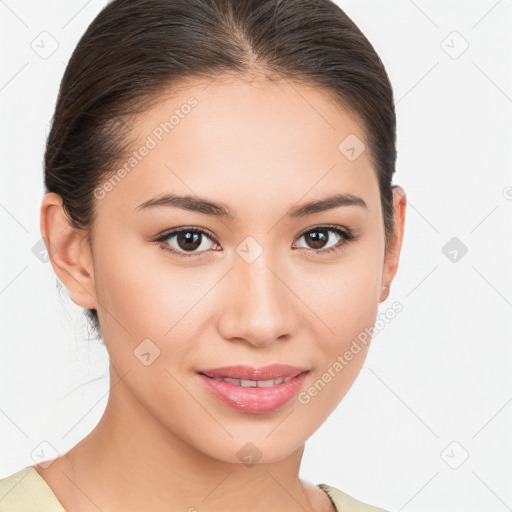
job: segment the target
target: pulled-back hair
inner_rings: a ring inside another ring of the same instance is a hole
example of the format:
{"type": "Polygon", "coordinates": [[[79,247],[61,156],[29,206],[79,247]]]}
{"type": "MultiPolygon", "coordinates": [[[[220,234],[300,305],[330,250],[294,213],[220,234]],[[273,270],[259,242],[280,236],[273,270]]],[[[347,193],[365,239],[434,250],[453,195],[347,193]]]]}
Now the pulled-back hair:
{"type": "MultiPolygon", "coordinates": [[[[90,243],[92,239],[95,209],[94,189],[112,174],[127,153],[130,143],[127,138],[132,117],[142,112],[163,94],[186,79],[212,79],[223,72],[248,77],[262,74],[271,79],[287,78],[318,87],[330,93],[340,106],[356,115],[365,132],[366,144],[378,179],[383,216],[386,250],[394,233],[392,181],[396,160],[396,122],[392,88],[383,64],[370,42],[343,10],[330,0],[113,0],[106,5],[89,26],[81,38],[68,63],[61,84],[44,157],[46,192],[54,192],[62,196],[64,211],[73,227],[86,231],[90,243]]],[[[99,334],[100,330],[97,311],[92,308],[85,313],[99,334]]]]}

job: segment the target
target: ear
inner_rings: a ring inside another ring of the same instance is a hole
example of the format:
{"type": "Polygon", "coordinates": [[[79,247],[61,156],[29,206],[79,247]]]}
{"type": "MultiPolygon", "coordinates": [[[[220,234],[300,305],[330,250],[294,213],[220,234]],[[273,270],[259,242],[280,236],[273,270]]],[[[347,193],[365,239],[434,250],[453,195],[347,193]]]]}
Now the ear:
{"type": "Polygon", "coordinates": [[[56,274],[68,291],[71,299],[75,304],[88,309],[97,309],[97,305],[92,264],[92,253],[86,236],[86,232],[73,227],[64,211],[61,196],[55,193],[49,192],[43,198],[40,214],[40,230],[47,249],[49,258],[56,274]]]}
{"type": "Polygon", "coordinates": [[[388,298],[391,283],[397,271],[404,233],[406,206],[407,201],[405,192],[399,185],[393,186],[393,204],[395,224],[395,232],[389,243],[389,247],[384,259],[381,290],[380,303],[388,298]]]}

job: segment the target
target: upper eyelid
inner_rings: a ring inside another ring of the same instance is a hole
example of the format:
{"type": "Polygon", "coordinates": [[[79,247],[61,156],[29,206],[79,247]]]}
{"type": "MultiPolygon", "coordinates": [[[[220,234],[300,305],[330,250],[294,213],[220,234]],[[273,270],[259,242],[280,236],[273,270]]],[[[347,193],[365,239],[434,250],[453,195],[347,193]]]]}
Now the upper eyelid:
{"type": "Polygon", "coordinates": [[[218,241],[217,237],[207,229],[194,226],[184,226],[180,227],[176,227],[164,232],[155,239],[158,241],[163,241],[180,232],[187,231],[196,231],[206,235],[215,241],[219,242],[218,241]]]}
{"type": "Polygon", "coordinates": [[[336,231],[340,231],[345,233],[350,236],[351,231],[350,229],[342,227],[343,226],[324,224],[319,224],[302,230],[297,236],[301,236],[310,231],[314,231],[316,229],[324,229],[336,231]]]}
{"type": "MultiPolygon", "coordinates": [[[[215,235],[205,228],[197,226],[180,226],[169,230],[161,235],[157,237],[155,241],[163,242],[181,232],[186,231],[196,231],[206,235],[215,243],[219,244],[218,238],[215,235]]],[[[355,239],[356,235],[350,229],[336,225],[317,224],[301,230],[294,240],[298,239],[308,232],[317,229],[327,229],[336,232],[340,232],[346,235],[346,241],[350,241],[350,239],[355,239]]],[[[203,253],[207,251],[199,251],[203,253]]],[[[321,250],[317,251],[321,253],[321,250]]]]}
{"type": "MultiPolygon", "coordinates": [[[[156,238],[160,240],[171,237],[171,236],[182,231],[198,231],[204,234],[217,241],[219,240],[212,232],[204,228],[197,226],[182,226],[174,228],[164,232],[156,238]]],[[[335,225],[321,224],[317,224],[310,227],[306,228],[299,232],[298,237],[302,236],[306,233],[313,230],[318,229],[328,229],[336,231],[336,230],[344,232],[348,235],[351,234],[351,230],[347,228],[341,226],[335,225]]]]}

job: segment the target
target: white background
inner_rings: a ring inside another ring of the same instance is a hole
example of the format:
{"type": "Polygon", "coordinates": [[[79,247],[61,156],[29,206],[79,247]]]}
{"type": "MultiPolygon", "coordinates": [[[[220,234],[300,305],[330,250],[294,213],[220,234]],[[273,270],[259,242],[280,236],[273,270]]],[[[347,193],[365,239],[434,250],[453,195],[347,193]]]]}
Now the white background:
{"type": "MultiPolygon", "coordinates": [[[[332,415],[307,444],[301,476],[314,483],[326,482],[364,501],[395,511],[512,511],[512,338],[512,152],[512,56],[510,36],[512,28],[512,0],[491,1],[375,0],[338,1],[367,36],[383,60],[394,87],[398,125],[398,164],[394,182],[404,187],[408,197],[406,232],[399,271],[382,312],[399,300],[405,309],[375,337],[360,377],[332,415]],[[453,236],[469,251],[454,262],[442,250],[453,236]]],[[[94,428],[105,409],[108,391],[108,364],[105,349],[96,341],[87,341],[87,327],[80,308],[56,288],[57,280],[50,264],[41,262],[31,251],[40,240],[39,211],[43,190],[42,162],[44,147],[62,73],[79,38],[104,4],[105,0],[27,1],[0,1],[0,73],[1,165],[0,204],[1,254],[0,277],[1,352],[0,363],[0,479],[34,462],[30,454],[44,439],[64,454],[94,428]],[[32,48],[46,37],[46,49],[58,43],[56,51],[44,59],[32,48]]]]}

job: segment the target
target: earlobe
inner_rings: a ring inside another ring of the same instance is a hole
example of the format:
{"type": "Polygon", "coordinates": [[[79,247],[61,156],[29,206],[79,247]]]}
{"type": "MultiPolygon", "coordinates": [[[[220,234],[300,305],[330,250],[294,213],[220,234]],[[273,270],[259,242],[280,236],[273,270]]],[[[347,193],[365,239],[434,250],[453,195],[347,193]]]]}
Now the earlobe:
{"type": "Polygon", "coordinates": [[[49,259],[56,274],[68,291],[70,298],[76,304],[84,308],[93,309],[97,307],[95,292],[94,277],[92,269],[92,256],[85,231],[74,228],[69,221],[63,208],[61,195],[50,192],[43,197],[40,214],[40,230],[48,252],[49,259]]]}
{"type": "Polygon", "coordinates": [[[384,301],[388,298],[392,281],[397,272],[404,233],[406,207],[407,201],[405,192],[402,187],[397,185],[393,187],[393,202],[395,230],[394,235],[390,242],[388,250],[385,255],[382,279],[380,302],[384,301]]]}
{"type": "Polygon", "coordinates": [[[391,283],[382,283],[382,287],[381,294],[379,302],[383,302],[384,301],[388,298],[390,290],[390,287],[391,283]]]}

